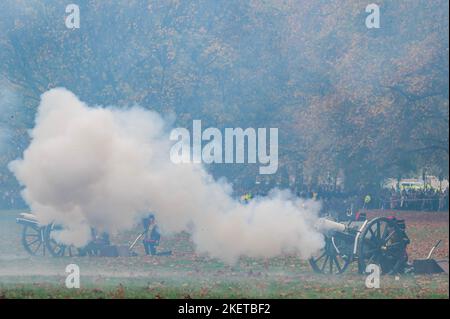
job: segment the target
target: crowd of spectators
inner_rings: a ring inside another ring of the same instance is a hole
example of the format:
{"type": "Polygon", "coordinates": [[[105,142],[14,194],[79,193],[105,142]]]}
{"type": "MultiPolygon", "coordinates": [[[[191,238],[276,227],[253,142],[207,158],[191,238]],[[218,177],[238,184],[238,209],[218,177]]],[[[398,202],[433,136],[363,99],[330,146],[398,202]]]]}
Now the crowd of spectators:
{"type": "MultiPolygon", "coordinates": [[[[305,186],[291,190],[299,197],[306,199],[316,199],[322,202],[324,210],[329,210],[344,211],[349,209],[358,210],[362,208],[373,209],[417,210],[418,211],[449,211],[449,189],[441,190],[432,188],[404,189],[393,188],[371,189],[363,189],[359,191],[347,192],[340,187],[336,187],[331,185],[324,185],[313,188],[305,186]]],[[[265,196],[270,188],[256,186],[246,191],[250,193],[254,196],[265,196]]]]}
{"type": "Polygon", "coordinates": [[[383,189],[380,195],[381,199],[381,209],[411,210],[428,211],[443,211],[449,209],[449,190],[447,186],[446,190],[441,190],[429,188],[412,189],[404,189],[402,190],[394,188],[388,189],[383,189]]]}

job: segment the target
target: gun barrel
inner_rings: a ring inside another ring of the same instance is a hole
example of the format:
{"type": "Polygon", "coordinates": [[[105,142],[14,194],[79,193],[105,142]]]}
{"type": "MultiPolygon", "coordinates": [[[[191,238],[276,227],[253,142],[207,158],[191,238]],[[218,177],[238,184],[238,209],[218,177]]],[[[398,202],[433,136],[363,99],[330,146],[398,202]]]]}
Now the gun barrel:
{"type": "Polygon", "coordinates": [[[343,224],[341,223],[335,222],[326,218],[319,218],[319,219],[316,224],[316,228],[320,231],[323,232],[336,231],[343,232],[345,231],[347,227],[343,224]]]}

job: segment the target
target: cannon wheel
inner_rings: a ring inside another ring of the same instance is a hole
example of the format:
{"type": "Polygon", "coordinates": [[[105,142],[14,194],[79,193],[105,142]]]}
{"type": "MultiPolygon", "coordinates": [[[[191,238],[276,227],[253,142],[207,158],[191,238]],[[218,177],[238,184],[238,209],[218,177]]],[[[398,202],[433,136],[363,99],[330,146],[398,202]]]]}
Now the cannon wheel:
{"type": "Polygon", "coordinates": [[[366,273],[366,267],[370,264],[375,264],[381,267],[381,273],[386,274],[394,274],[402,271],[406,263],[407,259],[406,250],[407,242],[405,233],[398,225],[395,220],[384,217],[379,217],[370,221],[363,230],[359,239],[358,258],[358,264],[359,272],[363,274],[366,273]]]}
{"type": "Polygon", "coordinates": [[[75,247],[57,243],[53,238],[49,238],[47,242],[47,248],[50,253],[53,257],[62,257],[66,256],[71,257],[76,256],[78,255],[78,251],[75,247]]]}
{"type": "Polygon", "coordinates": [[[78,249],[71,245],[70,246],[63,244],[59,243],[51,236],[51,232],[59,229],[61,228],[53,224],[51,224],[47,227],[46,231],[47,235],[46,246],[50,254],[54,257],[62,257],[66,256],[70,257],[79,255],[78,254],[78,249]]]}
{"type": "Polygon", "coordinates": [[[30,254],[34,256],[40,256],[38,255],[45,256],[46,254],[46,247],[45,243],[46,239],[45,227],[40,226],[38,225],[31,224],[23,226],[22,235],[22,244],[26,251],[30,254]]]}
{"type": "Polygon", "coordinates": [[[311,266],[316,273],[327,274],[339,274],[343,273],[351,262],[352,258],[351,253],[345,253],[345,243],[340,239],[335,237],[331,237],[325,236],[325,247],[319,252],[317,256],[309,259],[309,262],[311,266]]]}

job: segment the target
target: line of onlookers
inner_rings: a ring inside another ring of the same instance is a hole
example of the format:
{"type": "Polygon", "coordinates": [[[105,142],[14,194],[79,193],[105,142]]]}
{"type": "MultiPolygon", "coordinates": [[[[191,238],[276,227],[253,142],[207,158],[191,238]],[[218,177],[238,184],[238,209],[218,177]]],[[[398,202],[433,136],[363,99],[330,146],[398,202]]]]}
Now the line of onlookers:
{"type": "MultiPolygon", "coordinates": [[[[308,199],[316,199],[322,201],[325,209],[338,210],[346,210],[350,208],[357,210],[363,207],[369,209],[386,209],[407,210],[430,211],[449,211],[449,189],[441,190],[429,188],[415,189],[405,189],[401,190],[393,188],[386,188],[375,190],[364,190],[357,192],[344,192],[342,188],[325,185],[314,188],[302,187],[299,191],[293,190],[298,197],[308,199]]],[[[254,196],[257,195],[266,196],[268,191],[261,187],[256,187],[247,191],[254,196]]]]}

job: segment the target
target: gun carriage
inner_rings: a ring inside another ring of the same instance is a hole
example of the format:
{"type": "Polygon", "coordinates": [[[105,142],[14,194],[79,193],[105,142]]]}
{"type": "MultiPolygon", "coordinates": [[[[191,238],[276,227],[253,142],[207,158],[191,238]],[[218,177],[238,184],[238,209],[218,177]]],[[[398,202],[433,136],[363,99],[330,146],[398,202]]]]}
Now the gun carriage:
{"type": "MultiPolygon", "coordinates": [[[[99,234],[93,229],[91,229],[91,239],[88,244],[83,247],[76,247],[72,245],[66,245],[57,240],[55,233],[63,228],[55,223],[45,224],[39,222],[35,215],[28,213],[21,213],[16,220],[17,223],[22,225],[21,241],[24,248],[29,254],[36,256],[43,256],[50,255],[54,257],[73,256],[131,256],[137,255],[133,250],[137,243],[151,229],[148,224],[131,245],[110,245],[109,236],[105,233],[99,234]]],[[[159,244],[160,234],[157,227],[151,230],[152,241],[151,245],[153,248],[152,254],[165,255],[171,254],[169,252],[162,252],[156,253],[156,248],[159,244]]],[[[142,219],[147,221],[147,218],[142,219]]]]}
{"type": "Polygon", "coordinates": [[[403,220],[396,219],[395,217],[379,217],[369,220],[363,218],[342,222],[338,222],[325,218],[320,218],[317,227],[324,235],[325,239],[325,244],[322,250],[308,261],[315,272],[325,274],[339,274],[344,273],[352,262],[357,262],[359,273],[365,273],[367,265],[371,264],[375,264],[379,266],[383,274],[393,274],[403,272],[407,264],[408,258],[406,249],[410,241],[405,231],[405,224],[403,220]]]}

